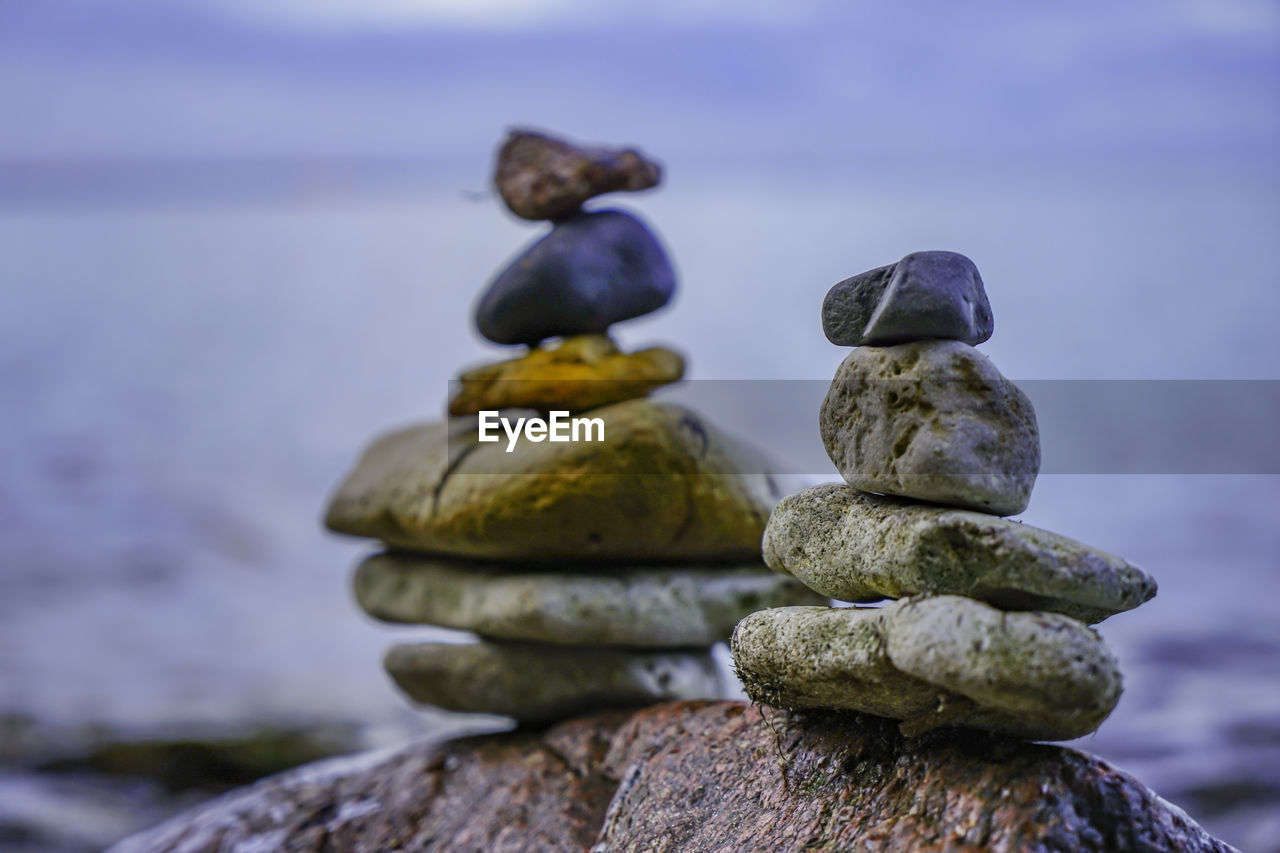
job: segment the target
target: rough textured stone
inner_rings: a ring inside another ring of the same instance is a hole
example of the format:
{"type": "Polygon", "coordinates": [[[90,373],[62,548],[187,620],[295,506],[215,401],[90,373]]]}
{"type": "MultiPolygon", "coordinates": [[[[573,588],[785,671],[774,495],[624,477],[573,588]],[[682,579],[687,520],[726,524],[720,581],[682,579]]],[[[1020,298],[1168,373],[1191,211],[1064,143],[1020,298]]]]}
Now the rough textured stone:
{"type": "Polygon", "coordinates": [[[532,220],[555,220],[576,212],[585,201],[602,194],[617,191],[639,191],[657,186],[661,179],[661,166],[636,150],[580,146],[536,132],[517,130],[511,132],[499,151],[495,168],[494,185],[511,211],[521,218],[532,220]]]}
{"type": "Polygon", "coordinates": [[[727,640],[736,622],[749,613],[767,607],[823,603],[827,601],[792,578],[768,572],[763,565],[704,567],[583,567],[577,571],[530,571],[508,564],[481,564],[387,552],[367,558],[357,570],[354,583],[357,600],[370,616],[392,622],[421,623],[471,631],[486,637],[566,645],[668,648],[708,646],[727,640]]]}
{"type": "Polygon", "coordinates": [[[931,339],[951,339],[974,345],[987,341],[993,333],[993,317],[980,274],[971,260],[956,252],[926,251],[909,254],[897,263],[871,270],[841,281],[831,288],[824,300],[822,317],[824,332],[831,342],[841,346],[884,345],[931,339]]]}
{"type": "Polygon", "coordinates": [[[1099,636],[1082,623],[1059,614],[1035,612],[1008,613],[957,595],[910,598],[879,608],[788,607],[757,612],[745,618],[734,632],[732,644],[735,666],[749,697],[791,709],[820,708],[850,709],[902,720],[904,733],[917,734],[940,725],[960,725],[1040,740],[1063,740],[1082,736],[1094,730],[1114,708],[1122,689],[1117,663],[1099,636]]]}
{"type": "Polygon", "coordinates": [[[819,422],[825,449],[846,481],[859,490],[906,497],[1003,515],[1020,513],[1028,503],[1040,463],[1039,433],[1032,405],[1023,392],[1001,375],[991,362],[971,347],[958,341],[932,341],[885,347],[856,347],[839,367],[821,408],[819,422]]]}
{"type": "Polygon", "coordinates": [[[676,289],[675,275],[665,252],[649,229],[635,217],[618,209],[576,214],[563,220],[511,262],[488,287],[476,307],[475,322],[480,335],[499,344],[536,344],[547,338],[606,332],[611,324],[653,312],[667,304],[676,289]]]}
{"type": "Polygon", "coordinates": [[[483,366],[463,373],[455,387],[456,391],[449,405],[449,414],[455,416],[475,414],[481,411],[511,408],[580,411],[644,396],[657,387],[679,380],[684,374],[684,360],[678,353],[664,348],[652,348],[623,354],[608,337],[603,335],[585,335],[566,339],[557,346],[538,347],[521,357],[483,366]]]}
{"type": "Polygon", "coordinates": [[[638,399],[591,411],[605,422],[604,442],[532,443],[523,440],[508,454],[505,442],[479,443],[474,419],[414,427],[385,436],[370,447],[331,499],[325,522],[334,531],[379,539],[394,546],[456,556],[510,560],[756,561],[768,512],[780,496],[763,460],[682,407],[638,399]]]}
{"type": "Polygon", "coordinates": [[[395,645],[388,650],[383,664],[398,686],[414,701],[454,711],[506,715],[522,722],[546,722],[585,712],[611,708],[641,706],[674,699],[715,699],[724,693],[713,659],[708,652],[659,652],[486,642],[463,644],[420,643],[395,645]]]}
{"type": "Polygon", "coordinates": [[[299,851],[557,851],[595,848],[602,851],[681,851],[687,853],[765,850],[793,853],[816,850],[903,851],[1068,851],[1088,853],[1231,850],[1137,780],[1079,751],[952,729],[906,741],[888,720],[829,712],[787,713],[728,702],[666,704],[628,716],[612,713],[566,722],[547,730],[476,737],[440,745],[422,744],[305,767],[217,800],[118,845],[113,853],[280,849],[299,851]]]}
{"type": "Polygon", "coordinates": [[[1007,610],[1044,610],[1063,613],[1091,623],[1138,606],[1156,595],[1156,581],[1132,563],[1059,534],[985,514],[864,494],[844,484],[823,484],[788,496],[773,510],[763,538],[763,558],[772,569],[795,576],[813,590],[839,600],[863,602],[928,593],[965,595],[1007,610]]]}

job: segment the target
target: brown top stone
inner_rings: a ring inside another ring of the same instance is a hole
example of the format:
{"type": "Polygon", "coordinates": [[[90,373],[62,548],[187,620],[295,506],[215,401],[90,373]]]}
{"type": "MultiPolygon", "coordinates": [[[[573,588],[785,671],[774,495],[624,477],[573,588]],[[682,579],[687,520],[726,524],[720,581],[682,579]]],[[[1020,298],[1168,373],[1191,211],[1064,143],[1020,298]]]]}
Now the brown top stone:
{"type": "Polygon", "coordinates": [[[513,130],[499,150],[493,183],[510,210],[519,217],[530,220],[558,220],[575,212],[588,200],[599,195],[616,191],[637,191],[655,187],[661,180],[661,166],[636,150],[599,147],[581,147],[560,139],[527,130],[513,130]]]}

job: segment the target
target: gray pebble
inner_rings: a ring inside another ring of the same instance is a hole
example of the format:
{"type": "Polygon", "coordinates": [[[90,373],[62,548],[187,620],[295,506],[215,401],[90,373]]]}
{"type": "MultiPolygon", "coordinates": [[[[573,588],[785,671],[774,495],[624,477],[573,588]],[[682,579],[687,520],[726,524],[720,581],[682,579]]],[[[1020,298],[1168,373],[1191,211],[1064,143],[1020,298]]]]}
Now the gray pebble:
{"type": "Polygon", "coordinates": [[[855,347],[838,369],[820,411],[819,424],[826,451],[846,481],[857,489],[1004,515],[1019,513],[1027,506],[1040,464],[1039,435],[1033,408],[1025,394],[1002,375],[988,359],[972,347],[957,341],[927,341],[887,347],[855,347]]]}
{"type": "Polygon", "coordinates": [[[601,709],[642,706],[663,701],[718,698],[723,691],[713,659],[706,651],[648,653],[613,649],[572,648],[482,641],[466,644],[427,643],[392,646],[383,662],[394,681],[412,700],[453,711],[505,715],[523,722],[545,722],[601,709]]]}

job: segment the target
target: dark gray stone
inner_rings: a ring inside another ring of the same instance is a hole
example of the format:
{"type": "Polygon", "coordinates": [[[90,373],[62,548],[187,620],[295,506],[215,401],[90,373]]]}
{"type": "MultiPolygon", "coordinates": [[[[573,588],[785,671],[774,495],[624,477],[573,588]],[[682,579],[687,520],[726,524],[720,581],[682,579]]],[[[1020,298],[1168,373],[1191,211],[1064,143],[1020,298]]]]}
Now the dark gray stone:
{"type": "Polygon", "coordinates": [[[952,339],[975,345],[988,340],[993,332],[993,317],[980,274],[974,264],[965,255],[944,251],[927,251],[909,254],[897,263],[871,270],[839,282],[828,292],[823,305],[823,329],[830,342],[843,346],[885,345],[931,339],[952,339]]]}
{"type": "Polygon", "coordinates": [[[477,330],[494,343],[534,345],[547,338],[604,332],[614,323],[647,314],[664,306],[675,292],[675,274],[662,247],[647,227],[632,215],[615,209],[574,215],[555,225],[551,232],[533,244],[500,273],[480,299],[475,315],[477,330]]]}

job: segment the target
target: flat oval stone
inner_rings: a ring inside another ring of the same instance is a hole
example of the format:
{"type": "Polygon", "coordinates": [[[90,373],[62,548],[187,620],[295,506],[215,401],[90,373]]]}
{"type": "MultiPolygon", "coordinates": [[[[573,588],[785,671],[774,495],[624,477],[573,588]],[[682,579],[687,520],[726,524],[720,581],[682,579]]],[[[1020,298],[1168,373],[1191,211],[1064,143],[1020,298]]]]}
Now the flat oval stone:
{"type": "Polygon", "coordinates": [[[474,315],[479,334],[496,343],[534,345],[547,338],[606,332],[611,324],[650,313],[666,305],[675,291],[675,275],[666,254],[650,230],[634,216],[618,210],[579,213],[556,224],[548,234],[530,246],[497,276],[480,299],[474,315]]]}
{"type": "Polygon", "coordinates": [[[454,416],[475,414],[483,410],[526,408],[540,411],[561,410],[577,412],[644,396],[656,388],[680,379],[684,372],[684,360],[678,352],[658,347],[623,354],[606,335],[583,335],[565,339],[556,346],[540,346],[518,358],[487,365],[464,372],[451,387],[454,392],[449,404],[449,414],[454,416]]]}
{"type": "Polygon", "coordinates": [[[720,698],[724,690],[710,652],[651,652],[483,642],[463,644],[424,643],[396,645],[389,649],[384,659],[385,668],[400,689],[414,701],[452,711],[505,715],[522,722],[546,722],[596,710],[643,706],[664,701],[720,698]]]}
{"type": "Polygon", "coordinates": [[[579,146],[538,132],[518,130],[510,133],[498,153],[495,170],[494,185],[510,210],[518,216],[531,220],[557,220],[575,212],[588,200],[602,194],[617,191],[638,191],[656,186],[661,180],[661,166],[634,149],[579,146]]]}
{"type": "Polygon", "coordinates": [[[589,416],[603,421],[604,441],[521,442],[508,454],[506,441],[479,443],[476,418],[406,428],[377,440],[364,454],[330,500],[325,522],[333,531],[380,540],[397,548],[477,559],[563,561],[757,562],[761,538],[769,512],[781,495],[764,457],[718,430],[698,414],[680,406],[637,399],[590,411],[589,416]]]}
{"type": "Polygon", "coordinates": [[[1121,558],[1056,533],[981,513],[933,506],[863,493],[843,484],[823,484],[783,498],[772,514],[763,537],[763,558],[772,569],[792,575],[816,591],[836,599],[858,602],[910,596],[925,593],[966,595],[1005,610],[1055,611],[1091,623],[1139,606],[1156,595],[1156,582],[1139,567],[1121,558]]]}
{"type": "Polygon", "coordinates": [[[737,625],[731,643],[735,668],[747,694],[756,701],[793,710],[820,708],[854,710],[900,720],[903,734],[915,735],[939,726],[965,726],[1038,740],[1064,740],[1082,736],[1096,729],[1115,707],[1122,689],[1117,663],[1101,638],[1087,626],[1063,615],[1033,612],[1007,613],[960,596],[926,596],[898,601],[881,608],[786,607],[754,612],[737,625]]]}
{"type": "Polygon", "coordinates": [[[1040,464],[1040,442],[1034,410],[1028,398],[976,349],[958,341],[926,341],[887,347],[855,347],[839,367],[820,410],[819,425],[826,451],[847,483],[860,490],[967,508],[999,515],[1012,515],[1026,509],[1040,464]]]}
{"type": "Polygon", "coordinates": [[[987,341],[993,333],[993,316],[981,277],[975,265],[965,255],[944,251],[926,251],[909,254],[896,263],[853,276],[834,285],[824,299],[822,314],[824,333],[832,343],[843,346],[886,345],[931,339],[951,339],[974,345],[987,341]]]}
{"type": "Polygon", "coordinates": [[[769,572],[763,565],[700,567],[579,567],[576,571],[532,570],[527,566],[462,561],[392,552],[371,556],[358,567],[353,583],[358,603],[367,613],[383,621],[426,624],[471,631],[484,637],[565,645],[620,646],[640,648],[708,647],[728,639],[737,620],[757,609],[789,605],[825,603],[825,599],[791,578],[769,572]]]}

